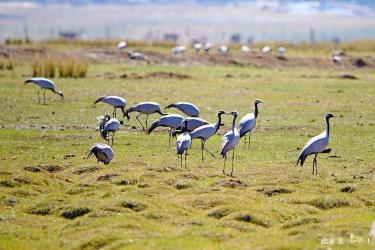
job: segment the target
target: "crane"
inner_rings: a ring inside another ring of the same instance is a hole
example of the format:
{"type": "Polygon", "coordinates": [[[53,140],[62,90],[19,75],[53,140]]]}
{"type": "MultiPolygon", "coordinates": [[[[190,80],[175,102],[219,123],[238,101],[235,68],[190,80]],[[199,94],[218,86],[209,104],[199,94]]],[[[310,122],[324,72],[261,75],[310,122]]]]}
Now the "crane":
{"type": "Polygon", "coordinates": [[[124,116],[124,117],[127,116],[129,121],[130,117],[129,113],[136,112],[140,113],[136,116],[137,121],[139,122],[142,127],[143,130],[147,130],[148,118],[148,116],[154,113],[157,113],[163,116],[165,115],[167,115],[162,112],[159,104],[155,102],[142,102],[130,107],[130,108],[125,111],[124,116]],[[139,119],[137,118],[143,114],[144,114],[146,115],[145,128],[139,119]]]}
{"type": "Polygon", "coordinates": [[[239,142],[240,138],[240,136],[239,132],[235,126],[235,122],[238,115],[238,111],[233,111],[228,114],[233,115],[233,119],[232,126],[231,130],[226,133],[222,138],[221,147],[221,155],[223,156],[224,160],[223,172],[225,175],[225,165],[227,157],[227,153],[231,150],[232,150],[232,167],[231,176],[233,176],[233,169],[235,153],[234,153],[235,148],[239,142]]]}
{"type": "Polygon", "coordinates": [[[63,93],[56,88],[55,83],[51,80],[46,78],[38,77],[32,77],[34,78],[30,78],[25,81],[25,84],[29,83],[33,83],[38,86],[40,87],[40,88],[37,93],[38,97],[38,103],[40,103],[40,99],[39,94],[42,89],[44,91],[43,95],[44,99],[43,100],[43,104],[47,104],[45,102],[45,98],[46,90],[50,90],[54,93],[59,95],[63,100],[64,96],[63,93]]]}
{"type": "Polygon", "coordinates": [[[261,100],[257,99],[256,99],[254,104],[255,108],[253,113],[246,114],[240,121],[239,129],[240,137],[240,138],[245,137],[245,146],[246,144],[246,134],[250,135],[249,136],[248,141],[249,148],[250,146],[250,140],[251,132],[255,126],[256,124],[256,120],[259,112],[258,111],[258,105],[259,103],[263,103],[261,100]]]}

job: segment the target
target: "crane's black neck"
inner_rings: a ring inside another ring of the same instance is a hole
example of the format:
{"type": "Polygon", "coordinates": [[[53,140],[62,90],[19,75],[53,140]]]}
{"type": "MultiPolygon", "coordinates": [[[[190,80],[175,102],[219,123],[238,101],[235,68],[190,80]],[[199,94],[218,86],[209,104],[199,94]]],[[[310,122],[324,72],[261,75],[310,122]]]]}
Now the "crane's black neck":
{"type": "Polygon", "coordinates": [[[233,119],[232,126],[232,130],[233,132],[235,128],[235,124],[237,116],[235,114],[233,119]]]}
{"type": "Polygon", "coordinates": [[[256,119],[258,115],[258,102],[254,102],[256,103],[254,104],[255,106],[255,108],[254,115],[256,119]]]}
{"type": "Polygon", "coordinates": [[[217,132],[221,125],[221,117],[222,113],[219,113],[218,116],[218,121],[215,126],[215,134],[217,132]]]}
{"type": "Polygon", "coordinates": [[[327,137],[329,137],[330,130],[330,126],[329,119],[331,118],[327,117],[326,116],[326,122],[327,126],[326,130],[327,132],[327,137]]]}

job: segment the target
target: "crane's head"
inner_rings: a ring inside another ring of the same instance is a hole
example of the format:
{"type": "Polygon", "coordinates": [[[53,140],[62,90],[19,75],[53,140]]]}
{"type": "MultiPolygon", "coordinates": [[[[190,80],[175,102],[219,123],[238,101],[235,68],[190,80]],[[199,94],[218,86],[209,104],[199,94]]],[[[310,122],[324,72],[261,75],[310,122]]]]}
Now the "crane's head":
{"type": "Polygon", "coordinates": [[[237,111],[233,111],[227,114],[232,115],[235,117],[239,116],[238,115],[238,112],[237,111]]]}
{"type": "Polygon", "coordinates": [[[326,119],[329,119],[335,117],[333,114],[329,113],[328,112],[325,116],[326,119]]]}
{"type": "Polygon", "coordinates": [[[220,116],[224,114],[228,114],[224,111],[222,110],[219,110],[217,114],[219,115],[217,116],[220,116]]]}
{"type": "Polygon", "coordinates": [[[256,99],[255,102],[255,104],[263,103],[260,99],[256,99]]]}
{"type": "Polygon", "coordinates": [[[62,99],[64,99],[64,96],[62,92],[60,91],[56,91],[57,94],[61,96],[62,99]]]}

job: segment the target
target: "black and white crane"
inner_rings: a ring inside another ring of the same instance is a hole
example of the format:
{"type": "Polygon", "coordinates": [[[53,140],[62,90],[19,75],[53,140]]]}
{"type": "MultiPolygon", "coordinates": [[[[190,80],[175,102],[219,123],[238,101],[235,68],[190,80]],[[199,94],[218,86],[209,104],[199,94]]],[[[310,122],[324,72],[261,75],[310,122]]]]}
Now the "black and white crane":
{"type": "MultiPolygon", "coordinates": [[[[102,102],[110,105],[113,106],[114,110],[113,113],[113,117],[116,117],[116,109],[119,108],[120,108],[124,115],[124,116],[126,115],[125,112],[126,103],[127,103],[125,99],[121,97],[117,96],[103,96],[99,98],[94,102],[96,104],[100,102],[102,102]]],[[[128,119],[130,118],[127,115],[128,119]]]]}
{"type": "Polygon", "coordinates": [[[314,155],[313,164],[312,174],[314,174],[314,170],[316,175],[317,175],[317,155],[320,153],[328,153],[332,150],[330,148],[326,149],[327,146],[329,142],[330,134],[330,118],[336,117],[330,113],[325,114],[326,125],[326,129],[320,134],[310,139],[306,144],[302,150],[298,158],[296,165],[304,166],[303,165],[306,159],[309,155],[314,155]]]}
{"type": "Polygon", "coordinates": [[[121,50],[126,48],[127,47],[127,43],[124,41],[122,41],[118,43],[117,48],[117,49],[121,50]]]}
{"type": "Polygon", "coordinates": [[[259,112],[258,109],[258,105],[259,103],[263,103],[261,100],[257,99],[256,99],[254,104],[255,108],[253,113],[246,114],[240,121],[239,128],[240,138],[244,137],[245,137],[245,144],[246,144],[246,138],[245,136],[248,134],[248,144],[250,148],[250,140],[251,132],[254,128],[256,124],[256,120],[259,112]]]}
{"type": "Polygon", "coordinates": [[[182,127],[182,133],[177,137],[176,144],[176,149],[177,155],[180,155],[181,163],[181,168],[182,166],[182,156],[185,152],[185,157],[184,155],[185,161],[185,169],[187,166],[186,161],[187,155],[187,151],[191,145],[191,137],[188,132],[187,129],[187,122],[185,119],[184,124],[182,127]]]}
{"type": "Polygon", "coordinates": [[[130,113],[134,112],[138,112],[139,113],[136,117],[137,121],[139,122],[142,127],[143,130],[147,130],[148,120],[149,115],[156,113],[157,113],[163,116],[166,115],[161,110],[160,105],[156,102],[142,102],[132,106],[126,110],[124,116],[127,116],[129,121],[130,117],[130,113]],[[139,116],[143,115],[141,114],[145,114],[146,116],[145,126],[143,126],[143,125],[139,119],[139,116]]]}
{"type": "Polygon", "coordinates": [[[216,134],[216,133],[219,129],[221,125],[221,116],[226,113],[222,110],[221,110],[217,112],[218,119],[217,123],[209,124],[201,126],[190,132],[191,139],[201,139],[201,147],[202,161],[204,161],[204,155],[203,151],[205,151],[209,153],[215,158],[214,154],[209,151],[205,148],[205,144],[207,140],[211,137],[216,134]]]}
{"type": "Polygon", "coordinates": [[[114,142],[114,137],[116,132],[120,129],[121,129],[121,124],[119,120],[115,118],[111,118],[109,114],[105,114],[104,116],[98,118],[99,124],[99,130],[101,135],[103,139],[107,140],[107,143],[109,143],[110,135],[111,132],[112,134],[111,146],[114,142]]]}
{"type": "Polygon", "coordinates": [[[114,155],[113,151],[111,147],[105,144],[99,143],[95,143],[91,148],[88,153],[86,160],[93,154],[94,154],[97,160],[97,164],[98,162],[102,162],[106,165],[109,164],[112,159],[113,159],[114,155]]]}
{"type": "Polygon", "coordinates": [[[222,138],[221,147],[221,155],[223,156],[224,160],[223,172],[225,175],[225,165],[227,157],[227,153],[231,150],[232,150],[232,167],[231,176],[233,176],[233,169],[235,153],[234,153],[235,148],[239,142],[240,138],[240,136],[239,132],[235,126],[235,122],[238,115],[238,111],[234,111],[229,113],[229,114],[233,115],[233,119],[232,126],[231,130],[226,133],[222,138]]]}
{"type": "Polygon", "coordinates": [[[209,124],[209,122],[201,118],[197,117],[187,117],[182,121],[180,126],[175,129],[172,133],[173,138],[174,137],[178,134],[182,133],[182,128],[186,121],[186,123],[185,127],[188,132],[190,132],[199,127],[209,124]]]}
{"type": "Polygon", "coordinates": [[[129,51],[128,53],[128,57],[133,60],[136,60],[147,61],[147,59],[145,55],[139,52],[135,52],[129,51]]]}
{"type": "Polygon", "coordinates": [[[178,109],[179,110],[188,116],[193,117],[199,117],[199,112],[200,114],[199,108],[195,105],[191,103],[187,102],[175,102],[177,103],[173,103],[165,107],[165,109],[174,108],[178,109]]]}
{"type": "Polygon", "coordinates": [[[38,77],[32,77],[34,78],[30,78],[25,81],[25,84],[30,83],[32,83],[40,87],[40,88],[37,93],[38,97],[38,103],[40,103],[40,99],[39,94],[42,89],[44,91],[43,96],[43,104],[45,104],[45,98],[46,90],[50,90],[54,93],[59,95],[63,99],[64,96],[62,92],[58,90],[57,89],[54,82],[51,80],[46,78],[38,77]]]}
{"type": "Polygon", "coordinates": [[[182,121],[184,118],[183,116],[176,114],[169,114],[164,116],[163,116],[156,120],[152,122],[151,127],[147,130],[147,134],[149,134],[155,129],[158,127],[166,127],[170,128],[169,135],[169,147],[170,145],[172,130],[173,130],[180,126],[182,121]]]}

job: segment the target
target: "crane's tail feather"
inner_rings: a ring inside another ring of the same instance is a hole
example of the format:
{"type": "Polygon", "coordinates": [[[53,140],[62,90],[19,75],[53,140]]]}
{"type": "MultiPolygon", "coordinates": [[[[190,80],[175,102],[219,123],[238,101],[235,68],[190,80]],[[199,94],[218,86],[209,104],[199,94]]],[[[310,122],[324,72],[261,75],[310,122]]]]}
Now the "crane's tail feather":
{"type": "Polygon", "coordinates": [[[33,80],[32,79],[28,79],[23,83],[25,84],[29,83],[33,83],[33,80]]]}
{"type": "Polygon", "coordinates": [[[329,153],[333,150],[330,148],[324,150],[320,153],[329,153]]]}
{"type": "Polygon", "coordinates": [[[158,121],[154,121],[156,122],[153,122],[150,128],[148,129],[146,133],[149,134],[156,128],[159,126],[159,122],[158,121]]]}

